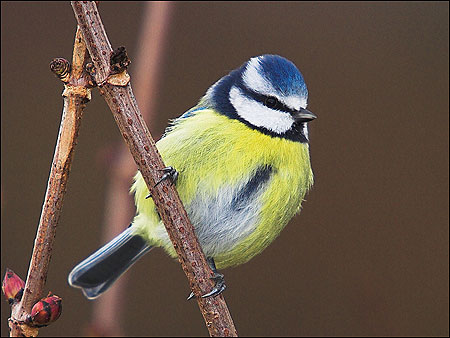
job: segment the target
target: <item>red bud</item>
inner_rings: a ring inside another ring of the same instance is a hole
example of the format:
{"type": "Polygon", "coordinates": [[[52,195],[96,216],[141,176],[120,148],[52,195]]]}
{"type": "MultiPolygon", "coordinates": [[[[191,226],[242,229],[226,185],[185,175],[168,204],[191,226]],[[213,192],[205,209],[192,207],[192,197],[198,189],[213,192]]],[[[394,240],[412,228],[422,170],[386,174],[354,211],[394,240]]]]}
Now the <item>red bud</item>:
{"type": "Polygon", "coordinates": [[[10,305],[20,301],[22,297],[23,291],[25,286],[25,282],[16,274],[11,270],[7,268],[5,276],[2,285],[2,290],[6,298],[10,305]]]}
{"type": "Polygon", "coordinates": [[[49,296],[42,299],[33,306],[31,313],[31,324],[38,327],[47,325],[53,322],[59,318],[61,314],[62,310],[62,300],[59,296],[49,294],[49,296]]]}

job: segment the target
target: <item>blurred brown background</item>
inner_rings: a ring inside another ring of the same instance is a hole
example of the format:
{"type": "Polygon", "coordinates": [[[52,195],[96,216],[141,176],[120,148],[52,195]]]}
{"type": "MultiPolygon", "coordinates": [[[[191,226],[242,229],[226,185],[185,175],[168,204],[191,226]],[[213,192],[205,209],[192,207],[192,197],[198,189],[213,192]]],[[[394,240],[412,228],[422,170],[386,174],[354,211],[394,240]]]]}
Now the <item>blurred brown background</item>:
{"type": "MultiPolygon", "coordinates": [[[[310,125],[312,163],[317,183],[303,205],[302,214],[293,220],[270,247],[247,264],[224,271],[228,287],[225,296],[240,335],[286,336],[309,335],[384,335],[445,336],[449,334],[448,259],[449,23],[448,2],[382,3],[182,2],[174,4],[156,103],[157,120],[149,126],[156,139],[160,137],[168,121],[190,108],[213,82],[251,57],[265,53],[276,53],[291,59],[303,73],[310,93],[309,108],[320,117],[310,125]]],[[[1,2],[1,189],[2,194],[1,233],[1,274],[8,266],[25,279],[60,121],[62,83],[50,73],[48,65],[53,57],[71,58],[76,22],[69,2],[1,2]]],[[[92,303],[67,285],[66,278],[72,267],[101,244],[100,236],[105,204],[105,189],[111,150],[121,145],[121,136],[103,99],[96,90],[85,112],[46,287],[63,298],[63,315],[56,323],[39,331],[41,337],[82,335],[91,315],[92,303]]],[[[121,316],[126,335],[205,336],[207,331],[195,301],[185,302],[190,287],[179,265],[160,250],[154,250],[127,272],[131,283],[116,313],[121,316]]],[[[113,47],[125,45],[133,61],[146,3],[105,2],[100,4],[100,12],[113,47]]],[[[1,333],[6,336],[9,306],[2,300],[1,333]]],[[[133,62],[130,71],[133,80],[133,62]]]]}

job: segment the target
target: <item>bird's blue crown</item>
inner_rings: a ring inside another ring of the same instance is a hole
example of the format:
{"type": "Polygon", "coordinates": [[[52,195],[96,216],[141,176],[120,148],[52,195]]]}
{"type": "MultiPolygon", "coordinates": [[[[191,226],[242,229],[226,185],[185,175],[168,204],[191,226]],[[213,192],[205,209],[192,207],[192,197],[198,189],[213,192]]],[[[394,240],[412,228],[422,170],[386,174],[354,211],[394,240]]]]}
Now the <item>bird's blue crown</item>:
{"type": "Polygon", "coordinates": [[[195,111],[207,108],[211,108],[231,118],[239,120],[252,128],[275,137],[281,137],[302,142],[307,142],[307,131],[306,124],[294,121],[292,114],[306,108],[308,93],[306,85],[302,75],[295,65],[287,59],[277,55],[267,54],[251,58],[239,68],[232,71],[212,85],[196,107],[184,114],[182,118],[191,116],[195,111]],[[274,106],[269,105],[268,102],[275,102],[274,106]]]}
{"type": "MultiPolygon", "coordinates": [[[[307,88],[302,75],[295,65],[290,61],[278,55],[264,55],[258,58],[261,75],[268,80],[279,93],[285,96],[296,95],[307,98],[308,94],[307,88]]],[[[248,63],[254,59],[250,59],[243,67],[246,67],[248,63]]]]}

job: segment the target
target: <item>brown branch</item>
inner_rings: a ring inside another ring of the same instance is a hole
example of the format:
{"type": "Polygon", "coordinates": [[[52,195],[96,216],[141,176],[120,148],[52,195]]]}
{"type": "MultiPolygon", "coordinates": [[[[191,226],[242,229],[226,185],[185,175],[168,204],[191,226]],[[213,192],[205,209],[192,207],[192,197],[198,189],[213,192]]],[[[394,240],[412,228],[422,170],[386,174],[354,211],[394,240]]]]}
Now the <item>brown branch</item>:
{"type": "Polygon", "coordinates": [[[125,70],[120,74],[111,76],[110,61],[113,52],[94,2],[84,1],[71,1],[73,9],[95,67],[95,78],[100,90],[111,110],[121,133],[152,195],[154,202],[176,251],[183,269],[189,281],[192,290],[195,294],[207,327],[211,336],[236,336],[237,333],[222,294],[215,297],[202,298],[198,296],[209,292],[214,285],[210,278],[214,275],[208,265],[180,199],[173,185],[166,181],[154,188],[155,183],[161,176],[160,169],[165,167],[152,138],[141,115],[134,96],[125,70]]]}
{"type": "Polygon", "coordinates": [[[55,59],[51,64],[51,69],[62,81],[66,82],[63,94],[64,104],[58,138],[56,145],[40,219],[23,295],[21,301],[14,305],[9,323],[11,331],[11,336],[36,336],[38,332],[37,328],[29,326],[26,322],[33,306],[44,294],[44,288],[47,276],[58,221],[60,216],[67,183],[83,111],[85,104],[90,98],[89,79],[84,76],[83,68],[84,62],[87,56],[86,49],[81,33],[77,30],[74,46],[72,69],[69,74],[70,65],[65,59],[55,59]]]}
{"type": "MultiPolygon", "coordinates": [[[[141,31],[138,41],[138,47],[136,62],[133,60],[134,69],[133,76],[134,91],[140,110],[148,126],[156,119],[155,112],[155,104],[158,94],[157,88],[160,81],[160,72],[163,66],[161,61],[164,55],[168,41],[166,37],[168,29],[171,23],[171,13],[175,4],[171,2],[146,2],[141,31]]],[[[124,225],[132,218],[134,210],[133,200],[129,193],[129,186],[133,176],[136,172],[136,166],[125,143],[120,142],[120,146],[114,146],[113,163],[108,165],[110,169],[109,174],[104,221],[102,233],[102,241],[107,242],[123,230],[124,225]]],[[[130,276],[122,276],[110,289],[93,303],[93,315],[88,327],[84,332],[87,335],[95,333],[105,336],[118,336],[123,335],[122,322],[124,303],[127,299],[124,295],[130,276]]]]}

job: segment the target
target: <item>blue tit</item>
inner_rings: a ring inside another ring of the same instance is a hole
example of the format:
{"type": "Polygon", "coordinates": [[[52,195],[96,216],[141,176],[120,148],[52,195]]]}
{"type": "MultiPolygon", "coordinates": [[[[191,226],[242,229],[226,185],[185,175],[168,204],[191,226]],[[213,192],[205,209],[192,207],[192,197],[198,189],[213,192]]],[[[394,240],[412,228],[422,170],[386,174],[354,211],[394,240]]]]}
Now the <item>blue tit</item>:
{"type": "MultiPolygon", "coordinates": [[[[216,270],[244,263],[264,250],[277,236],[295,214],[299,212],[305,195],[313,183],[313,174],[310,163],[308,125],[317,116],[306,109],[308,93],[302,74],[292,62],[278,55],[263,55],[252,58],[213,84],[195,106],[173,121],[156,145],[165,163],[177,171],[168,169],[164,177],[179,174],[175,184],[208,262],[215,273],[217,286],[205,296],[213,296],[225,290],[223,275],[216,270]]],[[[87,298],[92,299],[102,294],[135,262],[152,248],[161,247],[172,257],[176,257],[176,253],[152,200],[142,176],[138,170],[131,189],[134,194],[137,212],[130,226],[115,238],[76,266],[69,275],[68,281],[71,286],[81,288],[87,298]]]]}

